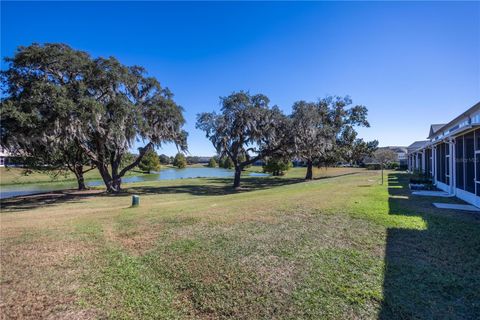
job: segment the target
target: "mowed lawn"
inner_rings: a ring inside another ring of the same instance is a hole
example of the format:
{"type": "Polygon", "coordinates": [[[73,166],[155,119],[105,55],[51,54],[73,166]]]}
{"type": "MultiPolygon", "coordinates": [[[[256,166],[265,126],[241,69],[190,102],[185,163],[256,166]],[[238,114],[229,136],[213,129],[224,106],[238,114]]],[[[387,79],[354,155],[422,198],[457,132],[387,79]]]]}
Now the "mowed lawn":
{"type": "Polygon", "coordinates": [[[301,180],[305,169],[293,169],[283,178],[244,178],[242,192],[232,192],[229,179],[190,179],[125,185],[127,193],[116,196],[93,194],[72,195],[16,201],[4,201],[1,216],[1,311],[3,318],[92,319],[455,319],[480,319],[480,214],[434,209],[432,201],[455,202],[459,200],[413,197],[407,188],[408,176],[402,173],[386,172],[386,185],[380,185],[380,172],[343,168],[316,171],[317,180],[308,183],[301,180]],[[133,193],[141,195],[140,208],[128,208],[133,193]]]}

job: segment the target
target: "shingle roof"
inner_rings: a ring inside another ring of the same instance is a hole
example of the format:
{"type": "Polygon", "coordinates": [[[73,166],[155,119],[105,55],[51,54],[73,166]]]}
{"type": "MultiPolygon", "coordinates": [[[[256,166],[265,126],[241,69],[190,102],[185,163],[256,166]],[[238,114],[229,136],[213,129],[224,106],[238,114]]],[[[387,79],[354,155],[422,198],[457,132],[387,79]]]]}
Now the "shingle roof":
{"type": "Polygon", "coordinates": [[[429,142],[428,140],[423,140],[421,141],[416,141],[407,147],[408,152],[412,152],[418,149],[425,147],[429,142]]]}
{"type": "Polygon", "coordinates": [[[441,128],[445,126],[447,124],[432,124],[430,128],[430,131],[429,136],[431,136],[438,132],[441,128]]]}
{"type": "Polygon", "coordinates": [[[407,151],[407,147],[401,146],[388,146],[384,148],[387,148],[395,152],[399,153],[403,152],[406,153],[407,151]]]}
{"type": "Polygon", "coordinates": [[[442,125],[438,128],[436,128],[436,130],[432,135],[432,131],[431,130],[428,139],[432,138],[435,133],[441,130],[446,129],[462,118],[462,117],[469,116],[480,109],[480,101],[473,106],[458,116],[454,119],[449,122],[449,123],[442,125]]]}

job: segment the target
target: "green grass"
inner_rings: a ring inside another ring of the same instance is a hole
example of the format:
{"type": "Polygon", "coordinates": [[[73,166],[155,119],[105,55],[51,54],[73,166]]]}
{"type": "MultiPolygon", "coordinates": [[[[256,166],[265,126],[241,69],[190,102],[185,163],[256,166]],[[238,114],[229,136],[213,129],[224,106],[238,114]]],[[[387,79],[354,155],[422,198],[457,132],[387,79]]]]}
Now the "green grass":
{"type": "Polygon", "coordinates": [[[10,316],[53,317],[69,316],[118,319],[453,319],[476,319],[480,314],[480,215],[435,209],[431,201],[457,202],[459,200],[412,197],[406,186],[409,178],[403,173],[388,172],[388,185],[381,186],[379,172],[336,168],[317,172],[317,180],[303,183],[304,168],[294,168],[283,178],[244,178],[242,192],[233,192],[230,179],[191,179],[130,184],[123,195],[60,199],[49,205],[6,205],[1,215],[2,267],[2,312],[10,316]],[[129,208],[132,193],[141,194],[140,208],[129,208]]]}
{"type": "MultiPolygon", "coordinates": [[[[21,168],[7,167],[0,167],[0,185],[28,184],[35,183],[63,183],[61,182],[69,183],[76,182],[76,178],[74,174],[68,171],[60,174],[53,171],[32,171],[21,168]]],[[[94,169],[85,173],[85,180],[93,180],[102,179],[98,171],[94,169]]],[[[143,173],[131,171],[125,175],[128,176],[140,175],[143,173]]]]}

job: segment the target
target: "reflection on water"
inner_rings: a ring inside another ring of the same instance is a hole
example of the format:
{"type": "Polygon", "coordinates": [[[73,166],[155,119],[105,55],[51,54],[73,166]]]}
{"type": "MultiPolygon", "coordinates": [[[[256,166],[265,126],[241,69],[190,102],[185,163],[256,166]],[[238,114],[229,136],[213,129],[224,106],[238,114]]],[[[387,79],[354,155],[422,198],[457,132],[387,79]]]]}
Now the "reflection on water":
{"type": "MultiPolygon", "coordinates": [[[[216,168],[199,167],[201,168],[196,168],[174,169],[175,168],[162,169],[160,173],[146,174],[136,176],[126,177],[122,179],[122,183],[127,183],[148,181],[169,180],[192,178],[209,178],[214,177],[218,178],[233,177],[234,173],[232,170],[216,168]]],[[[0,199],[3,199],[16,196],[27,195],[52,191],[56,191],[66,189],[76,188],[77,186],[76,182],[72,181],[71,183],[48,183],[32,184],[14,185],[0,186],[0,199]]],[[[87,181],[87,186],[99,186],[103,185],[103,180],[93,180],[91,181],[87,181]]],[[[261,177],[262,176],[268,176],[268,174],[254,172],[249,174],[251,176],[261,177]]]]}

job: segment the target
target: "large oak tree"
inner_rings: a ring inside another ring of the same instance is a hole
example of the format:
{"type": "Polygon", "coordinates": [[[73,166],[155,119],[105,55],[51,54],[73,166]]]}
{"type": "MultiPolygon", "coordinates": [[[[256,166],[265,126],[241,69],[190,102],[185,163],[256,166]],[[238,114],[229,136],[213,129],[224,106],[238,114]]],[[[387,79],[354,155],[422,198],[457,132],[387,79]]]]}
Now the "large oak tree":
{"type": "Polygon", "coordinates": [[[173,142],[182,149],[186,149],[186,133],[181,129],[184,122],[182,108],[174,102],[172,93],[168,89],[162,88],[155,78],[146,76],[146,70],[138,66],[125,66],[114,58],[93,58],[84,52],[75,50],[64,44],[34,44],[28,47],[20,47],[5,74],[9,105],[13,112],[24,112],[39,115],[40,119],[48,118],[55,126],[55,130],[45,130],[42,135],[52,139],[56,131],[60,144],[71,145],[80,150],[99,171],[106,186],[108,192],[120,192],[122,178],[127,171],[138,165],[146,153],[154,147],[166,142],[173,142]],[[129,163],[125,163],[124,157],[136,142],[144,143],[138,155],[129,163]],[[18,103],[15,96],[21,96],[25,105],[18,103]]]}
{"type": "Polygon", "coordinates": [[[70,170],[76,175],[79,190],[85,189],[84,173],[93,169],[92,163],[76,142],[70,139],[70,133],[65,124],[69,122],[70,114],[76,107],[75,103],[79,96],[78,88],[83,80],[84,67],[89,63],[88,55],[82,52],[73,50],[65,45],[51,44],[46,46],[34,45],[27,47],[20,47],[14,57],[4,59],[9,67],[1,73],[3,94],[1,105],[1,144],[15,156],[22,158],[24,163],[31,168],[60,172],[66,170],[70,170]]]}
{"type": "Polygon", "coordinates": [[[329,164],[334,161],[341,159],[343,150],[341,149],[349,146],[346,142],[356,126],[369,126],[367,119],[367,107],[360,105],[350,107],[352,100],[348,97],[333,97],[329,96],[316,102],[299,101],[294,104],[292,115],[292,134],[296,156],[306,162],[307,168],[306,179],[313,179],[313,165],[329,164]]]}
{"type": "Polygon", "coordinates": [[[220,157],[228,157],[233,163],[235,171],[233,187],[240,187],[241,172],[247,166],[252,164],[258,160],[279,152],[287,145],[286,141],[290,138],[288,129],[289,121],[277,106],[269,107],[269,98],[261,94],[252,95],[247,92],[241,91],[221,98],[221,113],[203,113],[198,115],[196,127],[206,132],[206,136],[212,142],[220,157]]]}

